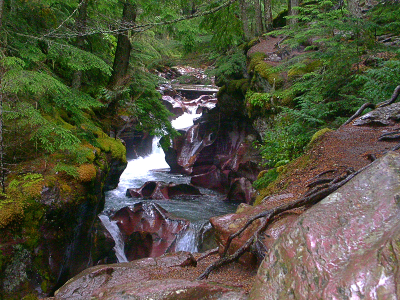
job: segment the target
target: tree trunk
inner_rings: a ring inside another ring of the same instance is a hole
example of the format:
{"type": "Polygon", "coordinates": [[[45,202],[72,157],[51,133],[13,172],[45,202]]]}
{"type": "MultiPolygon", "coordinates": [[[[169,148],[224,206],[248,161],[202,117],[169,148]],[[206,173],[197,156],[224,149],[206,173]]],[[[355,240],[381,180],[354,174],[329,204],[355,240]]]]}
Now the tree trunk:
{"type": "Polygon", "coordinates": [[[2,192],[5,193],[5,177],[4,158],[4,150],[3,131],[3,95],[2,88],[1,86],[0,93],[0,180],[2,188],[2,192]]]}
{"type": "MultiPolygon", "coordinates": [[[[110,89],[114,89],[122,84],[127,74],[129,64],[130,54],[132,47],[131,43],[128,36],[127,32],[121,32],[118,36],[117,46],[114,59],[113,67],[113,71],[108,85],[110,89]]],[[[131,25],[135,22],[136,16],[136,4],[130,0],[126,0],[124,4],[123,13],[120,26],[125,27],[131,25]]]]}
{"type": "Polygon", "coordinates": [[[249,20],[247,14],[247,0],[240,0],[240,5],[241,17],[243,28],[244,37],[245,41],[249,41],[251,37],[250,27],[249,20]]]}
{"type": "MultiPolygon", "coordinates": [[[[77,45],[77,47],[83,50],[84,50],[85,40],[84,33],[86,32],[87,26],[87,9],[89,0],[84,0],[82,3],[81,8],[80,6],[78,17],[76,21],[76,28],[80,35],[78,36],[76,41],[77,45]]],[[[79,71],[75,71],[74,75],[73,73],[72,86],[73,88],[78,89],[81,87],[82,81],[82,77],[83,73],[80,69],[79,71]]]]}
{"type": "Polygon", "coordinates": [[[0,0],[0,31],[2,28],[2,24],[3,14],[4,0],[0,0]]]}
{"type": "Polygon", "coordinates": [[[271,1],[272,0],[264,0],[265,21],[265,30],[267,31],[271,31],[273,27],[272,7],[271,1]]]}
{"type": "Polygon", "coordinates": [[[255,0],[255,13],[256,17],[255,24],[255,34],[256,36],[260,36],[261,35],[263,30],[262,19],[262,13],[261,4],[261,0],[255,0]]]}
{"type": "MultiPolygon", "coordinates": [[[[295,10],[294,8],[299,6],[300,2],[299,0],[289,0],[288,7],[289,16],[297,16],[299,12],[296,8],[295,10]]],[[[290,25],[296,24],[299,21],[296,19],[290,19],[289,22],[290,25]]]]}
{"type": "Polygon", "coordinates": [[[360,18],[361,16],[361,9],[358,0],[348,0],[348,7],[347,5],[348,10],[352,16],[356,18],[360,18]]]}

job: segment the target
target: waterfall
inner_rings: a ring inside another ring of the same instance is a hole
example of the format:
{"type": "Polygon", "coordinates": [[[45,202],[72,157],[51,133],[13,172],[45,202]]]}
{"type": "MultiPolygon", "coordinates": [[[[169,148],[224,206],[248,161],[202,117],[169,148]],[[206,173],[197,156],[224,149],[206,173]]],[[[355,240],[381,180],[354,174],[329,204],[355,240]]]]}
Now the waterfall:
{"type": "MultiPolygon", "coordinates": [[[[120,178],[119,184],[117,188],[111,191],[106,192],[106,200],[103,214],[99,216],[104,225],[116,241],[115,250],[119,262],[127,261],[124,251],[124,243],[116,223],[109,220],[107,216],[126,206],[130,206],[143,201],[142,199],[132,198],[126,197],[126,190],[129,188],[142,186],[146,181],[159,181],[190,184],[190,176],[178,174],[173,174],[168,172],[169,166],[165,160],[165,155],[161,147],[158,148],[159,138],[153,138],[152,152],[147,156],[128,161],[128,165],[120,178]]],[[[198,252],[202,250],[204,235],[212,227],[208,221],[212,216],[226,214],[235,211],[236,206],[222,201],[224,196],[211,190],[201,189],[203,195],[190,198],[169,200],[165,201],[161,200],[156,200],[155,202],[171,213],[179,218],[183,218],[190,221],[190,227],[177,237],[175,251],[183,251],[198,252]]],[[[202,115],[197,113],[197,106],[188,107],[187,112],[172,121],[172,126],[176,129],[184,129],[194,125],[194,119],[202,115]]]]}
{"type": "Polygon", "coordinates": [[[207,221],[205,222],[191,222],[188,229],[178,238],[176,245],[175,251],[180,251],[199,252],[199,248],[204,240],[204,234],[211,228],[211,224],[207,221]]]}
{"type": "Polygon", "coordinates": [[[128,261],[125,255],[124,248],[124,243],[121,232],[120,231],[118,227],[117,222],[113,221],[110,220],[108,216],[104,215],[100,215],[98,216],[104,226],[113,238],[115,242],[114,250],[119,263],[125,262],[129,262],[128,261]]]}

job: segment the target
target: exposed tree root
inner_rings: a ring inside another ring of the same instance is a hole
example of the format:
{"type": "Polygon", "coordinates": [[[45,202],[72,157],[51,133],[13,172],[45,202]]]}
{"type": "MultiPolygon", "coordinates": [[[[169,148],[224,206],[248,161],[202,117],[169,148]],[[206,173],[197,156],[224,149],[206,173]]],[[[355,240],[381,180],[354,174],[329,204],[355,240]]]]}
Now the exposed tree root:
{"type": "MultiPolygon", "coordinates": [[[[210,265],[198,278],[200,280],[208,278],[211,272],[225,265],[238,260],[244,253],[249,252],[255,241],[260,238],[270,224],[282,213],[301,207],[309,207],[317,203],[341,187],[365,169],[370,166],[371,163],[362,168],[357,171],[347,168],[336,177],[324,178],[320,178],[324,175],[338,172],[338,169],[324,171],[311,179],[307,186],[312,189],[304,194],[302,198],[291,203],[282,205],[272,209],[264,211],[254,216],[246,222],[244,226],[235,233],[228,237],[222,257],[210,265]],[[227,255],[228,251],[233,239],[240,235],[251,225],[258,219],[263,219],[261,223],[253,234],[236,252],[231,255],[227,255]]],[[[400,93],[400,85],[398,85],[390,99],[376,105],[370,103],[366,103],[361,106],[354,115],[347,120],[342,126],[348,124],[361,115],[365,109],[370,108],[375,109],[375,108],[387,106],[396,101],[400,93]]],[[[400,138],[400,131],[380,136],[380,140],[387,139],[396,139],[400,138]]],[[[394,151],[400,149],[400,143],[391,150],[394,151]]],[[[376,160],[374,154],[370,160],[372,161],[376,160]]],[[[268,249],[258,249],[265,252],[268,249]]]]}
{"type": "Polygon", "coordinates": [[[387,100],[376,105],[375,105],[371,103],[365,103],[358,109],[356,113],[347,120],[342,126],[349,124],[351,122],[358,117],[363,113],[365,109],[370,108],[374,109],[387,106],[395,102],[398,97],[400,93],[400,85],[398,85],[395,89],[390,99],[387,100]]]}
{"type": "Polygon", "coordinates": [[[374,109],[377,107],[374,104],[370,103],[364,103],[356,112],[356,113],[349,118],[342,126],[346,125],[348,124],[361,115],[364,111],[364,110],[368,108],[374,109]]]}
{"type": "Polygon", "coordinates": [[[395,89],[390,99],[380,103],[375,107],[382,107],[387,106],[395,102],[398,97],[400,93],[400,85],[398,85],[395,89]]]}
{"type": "Polygon", "coordinates": [[[198,262],[210,256],[218,253],[218,247],[217,247],[215,248],[214,248],[210,250],[207,251],[196,260],[198,262]]]}
{"type": "Polygon", "coordinates": [[[392,132],[383,134],[379,137],[378,141],[392,140],[399,139],[400,137],[400,131],[396,131],[392,132]]]}
{"type": "Polygon", "coordinates": [[[199,280],[208,278],[209,274],[213,271],[225,265],[238,260],[244,253],[249,251],[254,242],[266,229],[277,216],[289,210],[301,207],[309,207],[317,203],[336,190],[345,184],[370,165],[368,165],[355,172],[350,169],[346,169],[345,173],[333,179],[327,184],[314,188],[312,192],[306,193],[305,196],[291,203],[282,205],[278,207],[260,213],[248,220],[244,226],[235,233],[229,236],[222,257],[207,268],[198,278],[199,280]],[[255,221],[262,218],[263,218],[261,224],[253,235],[232,255],[227,255],[229,247],[230,247],[232,240],[241,234],[255,221]]]}

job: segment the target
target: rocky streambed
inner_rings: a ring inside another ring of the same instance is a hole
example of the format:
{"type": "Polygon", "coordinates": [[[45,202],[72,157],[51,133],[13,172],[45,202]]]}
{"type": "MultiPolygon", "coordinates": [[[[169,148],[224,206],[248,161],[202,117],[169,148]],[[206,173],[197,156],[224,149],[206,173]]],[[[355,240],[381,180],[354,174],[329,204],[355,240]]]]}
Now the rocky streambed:
{"type": "MultiPolygon", "coordinates": [[[[180,299],[398,299],[397,278],[400,224],[398,199],[400,191],[400,155],[390,151],[396,143],[392,141],[377,142],[380,135],[400,129],[395,117],[400,110],[400,106],[396,104],[381,112],[364,118],[367,122],[360,123],[360,119],[335,131],[329,131],[316,140],[305,155],[286,167],[274,188],[275,193],[264,197],[258,206],[241,205],[236,213],[211,219],[221,250],[226,242],[227,236],[242,227],[246,221],[261,211],[292,201],[307,191],[310,180],[317,176],[327,176],[342,167],[355,168],[368,167],[345,185],[308,210],[298,209],[281,216],[258,239],[259,246],[241,260],[248,267],[257,260],[257,253],[263,252],[263,258],[251,290],[246,279],[253,283],[253,274],[248,268],[245,275],[239,276],[239,282],[234,280],[236,273],[231,271],[237,268],[238,264],[227,266],[214,273],[204,282],[192,281],[204,267],[201,259],[196,267],[192,257],[199,259],[199,255],[192,255],[188,253],[172,254],[154,260],[149,258],[131,264],[152,265],[151,270],[164,278],[160,281],[159,275],[141,277],[146,283],[142,289],[133,282],[114,280],[120,271],[114,268],[127,268],[125,264],[91,268],[75,278],[56,295],[56,299],[70,299],[64,296],[67,290],[72,290],[75,283],[85,279],[103,275],[100,285],[95,285],[91,295],[112,299],[124,293],[133,299],[144,299],[149,296],[158,299],[174,299],[178,294],[180,299]],[[229,290],[220,290],[217,284],[209,291],[209,281],[220,281],[221,274],[231,282],[229,290]],[[182,254],[185,262],[166,267],[161,261],[170,257],[177,259],[182,254]],[[243,289],[249,293],[238,292],[234,287],[243,289]],[[371,164],[371,154],[378,159],[371,164]],[[378,122],[386,126],[373,127],[378,122]]],[[[258,223],[254,222],[233,244],[233,250],[241,246],[256,230],[258,223]]],[[[132,267],[137,273],[148,267],[132,267]]],[[[241,266],[240,271],[245,271],[247,267],[241,266]]]]}

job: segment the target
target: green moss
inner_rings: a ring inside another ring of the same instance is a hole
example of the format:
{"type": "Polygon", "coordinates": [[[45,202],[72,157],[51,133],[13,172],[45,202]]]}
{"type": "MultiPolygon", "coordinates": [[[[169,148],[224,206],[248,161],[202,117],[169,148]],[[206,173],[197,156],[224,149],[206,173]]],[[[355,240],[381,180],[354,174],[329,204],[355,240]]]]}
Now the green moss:
{"type": "Polygon", "coordinates": [[[96,170],[95,166],[92,164],[84,164],[78,167],[80,168],[77,169],[79,176],[79,180],[82,182],[89,182],[96,178],[97,171],[96,170]]]}
{"type": "Polygon", "coordinates": [[[289,107],[293,106],[293,101],[297,94],[295,90],[291,88],[287,88],[287,89],[280,90],[275,92],[275,94],[274,94],[281,105],[289,107]]]}
{"type": "Polygon", "coordinates": [[[314,60],[306,59],[306,60],[300,63],[293,66],[288,72],[288,78],[289,80],[293,80],[299,78],[300,78],[305,74],[313,72],[320,67],[321,67],[322,63],[320,60],[314,60]]]}
{"type": "Polygon", "coordinates": [[[277,179],[278,175],[276,168],[273,168],[263,173],[263,175],[256,180],[253,184],[253,186],[257,189],[261,189],[265,188],[272,182],[277,179]]]}
{"type": "Polygon", "coordinates": [[[230,81],[227,87],[227,90],[225,90],[229,93],[241,92],[244,96],[245,95],[248,87],[248,80],[246,79],[240,79],[238,80],[234,80],[230,81]]]}
{"type": "Polygon", "coordinates": [[[280,73],[276,71],[274,67],[267,63],[268,62],[261,61],[255,66],[254,71],[254,72],[258,74],[262,77],[267,80],[270,85],[275,87],[276,89],[282,87],[284,82],[284,78],[280,73]]]}
{"type": "Polygon", "coordinates": [[[290,182],[290,177],[292,174],[293,170],[304,169],[310,162],[310,154],[304,154],[295,160],[284,166],[281,166],[277,168],[273,169],[277,173],[277,177],[273,181],[269,182],[268,186],[265,187],[258,190],[258,194],[254,203],[254,206],[261,204],[262,200],[266,197],[274,194],[278,194],[285,190],[289,186],[290,182]],[[283,167],[279,171],[278,173],[278,168],[283,167]]]}
{"type": "Polygon", "coordinates": [[[312,145],[313,145],[316,140],[317,142],[317,140],[328,132],[332,131],[334,130],[327,128],[323,128],[325,129],[322,129],[316,132],[312,137],[310,142],[307,147],[308,148],[312,145]]]}
{"type": "Polygon", "coordinates": [[[103,138],[98,138],[97,141],[100,145],[100,149],[108,153],[111,153],[112,157],[126,163],[126,149],[125,147],[120,140],[111,138],[109,137],[101,137],[103,138]]]}
{"type": "Polygon", "coordinates": [[[41,284],[41,288],[44,293],[47,293],[48,292],[48,288],[49,282],[47,280],[43,280],[41,284]]]}
{"type": "Polygon", "coordinates": [[[36,200],[40,198],[44,182],[43,175],[35,173],[28,173],[24,175],[20,175],[10,178],[7,195],[1,195],[0,200],[0,228],[5,227],[14,222],[20,222],[24,217],[26,208],[27,208],[36,200]]]}
{"type": "Polygon", "coordinates": [[[258,52],[256,52],[252,54],[251,53],[250,60],[248,67],[248,71],[249,73],[254,72],[256,66],[261,62],[263,62],[263,61],[266,56],[264,53],[258,52]]]}

